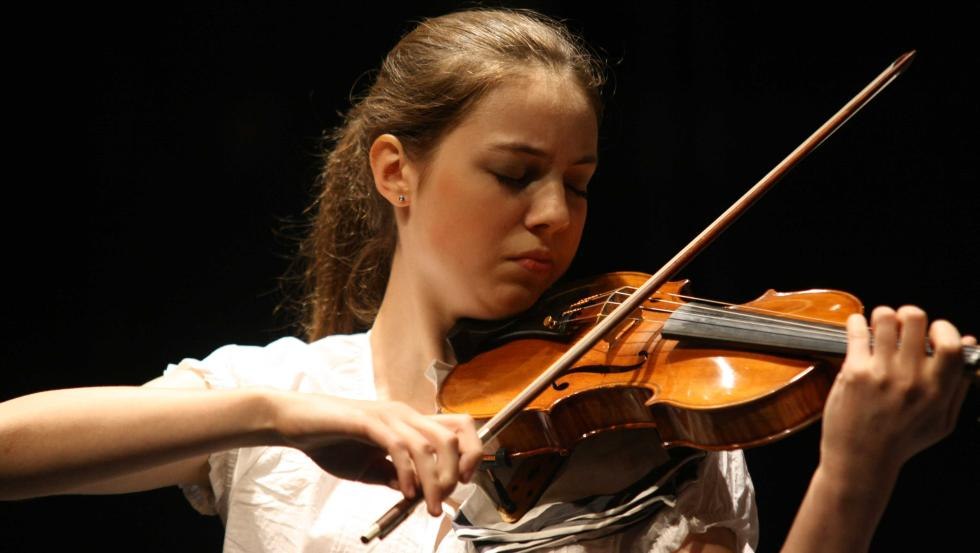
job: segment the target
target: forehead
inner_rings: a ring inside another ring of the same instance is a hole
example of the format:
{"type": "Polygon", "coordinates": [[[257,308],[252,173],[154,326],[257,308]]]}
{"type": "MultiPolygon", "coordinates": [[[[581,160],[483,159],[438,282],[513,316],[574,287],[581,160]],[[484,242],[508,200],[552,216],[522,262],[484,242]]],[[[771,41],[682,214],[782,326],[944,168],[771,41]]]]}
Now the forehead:
{"type": "Polygon", "coordinates": [[[567,154],[571,156],[594,155],[597,147],[598,126],[593,108],[585,93],[572,77],[543,70],[507,78],[481,98],[456,128],[446,136],[446,141],[480,147],[503,142],[518,142],[546,151],[556,156],[567,154]]]}

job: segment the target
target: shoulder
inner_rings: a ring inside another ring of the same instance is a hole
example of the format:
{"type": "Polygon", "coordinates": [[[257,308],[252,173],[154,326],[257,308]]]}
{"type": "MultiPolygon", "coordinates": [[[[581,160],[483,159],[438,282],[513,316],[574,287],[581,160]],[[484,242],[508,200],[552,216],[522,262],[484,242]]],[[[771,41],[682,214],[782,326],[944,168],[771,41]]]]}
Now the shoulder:
{"type": "Polygon", "coordinates": [[[202,359],[185,358],[179,364],[170,364],[164,374],[168,375],[185,371],[192,371],[205,380],[210,388],[235,388],[247,386],[267,386],[279,389],[318,392],[330,390],[332,382],[339,378],[370,372],[370,349],[366,334],[329,336],[311,344],[294,337],[283,337],[264,346],[230,344],[220,347],[202,359]]]}
{"type": "Polygon", "coordinates": [[[339,362],[360,360],[366,357],[370,358],[370,346],[367,332],[357,334],[333,335],[322,338],[307,345],[308,349],[316,355],[330,358],[339,362]]]}

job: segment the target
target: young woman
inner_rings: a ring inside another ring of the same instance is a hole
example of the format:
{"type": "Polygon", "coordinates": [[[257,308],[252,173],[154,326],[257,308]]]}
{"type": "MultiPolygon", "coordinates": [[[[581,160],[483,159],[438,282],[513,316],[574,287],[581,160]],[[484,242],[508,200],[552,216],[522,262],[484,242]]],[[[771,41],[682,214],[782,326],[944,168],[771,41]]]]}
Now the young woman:
{"type": "MultiPolygon", "coordinates": [[[[362,550],[358,535],[398,498],[421,491],[426,503],[376,549],[458,551],[466,547],[598,551],[747,551],[755,546],[757,524],[751,483],[739,451],[694,458],[696,474],[656,490],[638,520],[615,517],[616,504],[599,511],[609,525],[571,529],[539,512],[514,528],[486,527],[479,492],[466,485],[474,476],[482,450],[469,418],[434,414],[439,371],[455,359],[445,335],[459,318],[498,319],[527,309],[567,268],[577,250],[586,216],[588,184],[596,168],[602,68],[558,23],[524,12],[468,11],[424,21],[391,51],[369,92],[350,110],[326,158],[318,213],[304,251],[309,261],[309,344],[289,337],[262,348],[227,346],[200,361],[185,360],[142,388],[96,388],[48,391],[0,404],[0,477],[5,500],[62,493],[119,493],[180,484],[197,508],[223,516],[226,551],[323,549],[362,550]],[[445,512],[463,513],[454,527],[445,512]],[[515,528],[524,534],[509,542],[515,528]]],[[[942,320],[928,326],[921,310],[877,308],[870,318],[877,346],[871,351],[866,320],[856,315],[848,322],[849,351],[826,406],[820,463],[784,548],[789,551],[858,551],[866,548],[903,462],[950,431],[969,383],[962,375],[961,343],[973,343],[942,320]],[[937,353],[924,356],[927,335],[937,353]]],[[[597,482],[593,490],[564,490],[559,501],[609,495],[655,468],[651,466],[623,466],[624,481],[597,482]]]]}

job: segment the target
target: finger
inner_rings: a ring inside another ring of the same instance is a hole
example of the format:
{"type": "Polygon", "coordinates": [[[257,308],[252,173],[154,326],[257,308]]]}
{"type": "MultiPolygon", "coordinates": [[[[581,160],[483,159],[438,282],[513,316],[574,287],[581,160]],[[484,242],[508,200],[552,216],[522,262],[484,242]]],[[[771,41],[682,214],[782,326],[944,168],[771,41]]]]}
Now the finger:
{"type": "Polygon", "coordinates": [[[852,363],[844,365],[846,367],[850,365],[860,366],[864,366],[871,355],[870,340],[870,332],[867,326],[867,321],[863,315],[856,313],[849,316],[846,323],[847,339],[847,344],[846,359],[852,363]]]}
{"type": "Polygon", "coordinates": [[[459,450],[459,466],[460,482],[470,482],[483,456],[483,445],[476,431],[475,424],[472,417],[468,415],[436,415],[435,419],[444,425],[452,429],[458,438],[459,450]]]}
{"type": "Polygon", "coordinates": [[[398,438],[392,445],[389,450],[392,462],[396,470],[400,490],[406,498],[412,499],[417,495],[418,479],[415,470],[415,465],[412,458],[411,449],[407,442],[402,438],[398,438]]]}
{"type": "Polygon", "coordinates": [[[896,315],[894,311],[890,308],[885,306],[879,306],[874,309],[871,320],[874,339],[873,356],[882,361],[879,367],[887,367],[890,363],[897,346],[898,335],[896,315]]]}
{"type": "MultiPolygon", "coordinates": [[[[964,335],[961,340],[961,344],[965,347],[972,347],[977,345],[977,338],[971,335],[964,335]]],[[[974,383],[980,386],[980,369],[977,369],[972,372],[975,373],[974,383]]]]}
{"type": "Polygon", "coordinates": [[[895,313],[900,333],[898,359],[899,363],[897,365],[904,368],[913,374],[917,374],[925,361],[926,313],[920,308],[913,306],[903,306],[895,313]]]}
{"type": "Polygon", "coordinates": [[[461,477],[459,468],[460,462],[460,452],[459,437],[455,428],[448,426],[435,415],[425,416],[420,422],[425,425],[420,428],[436,449],[436,465],[438,477],[438,484],[442,490],[442,496],[446,497],[454,490],[461,477]]]}
{"type": "Polygon", "coordinates": [[[962,351],[962,340],[956,328],[946,320],[937,320],[930,326],[929,337],[932,344],[933,354],[929,364],[934,377],[950,383],[962,375],[961,369],[964,362],[962,351]]]}
{"type": "Polygon", "coordinates": [[[418,414],[418,418],[414,417],[394,423],[406,434],[411,433],[415,435],[409,443],[409,449],[417,478],[425,499],[429,513],[435,517],[442,513],[441,503],[444,496],[440,481],[439,468],[437,464],[438,454],[437,440],[430,437],[432,433],[431,428],[425,428],[425,423],[431,423],[431,421],[424,421],[425,417],[418,414]],[[411,421],[412,427],[407,422],[411,421]],[[417,419],[423,419],[422,423],[417,419]]]}
{"type": "Polygon", "coordinates": [[[414,464],[412,460],[411,447],[412,440],[422,440],[421,436],[415,431],[402,425],[396,424],[396,421],[388,424],[380,423],[369,427],[367,433],[368,437],[387,451],[397,475],[399,489],[406,498],[412,499],[416,496],[417,481],[414,464]]]}
{"type": "Polygon", "coordinates": [[[955,427],[962,404],[969,389],[971,379],[966,376],[962,370],[964,360],[962,351],[963,339],[955,327],[947,321],[937,320],[930,327],[929,337],[933,346],[933,355],[929,360],[927,367],[928,374],[935,380],[939,393],[939,401],[943,401],[947,408],[945,413],[943,431],[947,436],[955,427]]]}

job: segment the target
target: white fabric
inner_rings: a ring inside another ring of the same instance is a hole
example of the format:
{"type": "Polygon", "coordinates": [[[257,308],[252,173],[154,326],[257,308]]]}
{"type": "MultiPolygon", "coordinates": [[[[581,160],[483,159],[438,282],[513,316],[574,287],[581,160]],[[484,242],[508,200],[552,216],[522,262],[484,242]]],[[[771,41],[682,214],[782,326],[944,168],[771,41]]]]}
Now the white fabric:
{"type": "MultiPolygon", "coordinates": [[[[447,515],[439,519],[429,516],[422,505],[385,539],[364,546],[358,536],[402,496],[389,488],[338,479],[325,472],[299,450],[280,447],[252,447],[214,453],[209,457],[211,490],[195,487],[184,488],[189,501],[203,514],[219,514],[225,525],[224,552],[288,551],[419,552],[453,553],[467,551],[467,544],[456,537],[453,530],[437,545],[440,528],[455,513],[446,505],[447,515]]],[[[331,336],[308,345],[294,338],[283,338],[264,347],[229,345],[218,349],[203,360],[185,359],[164,372],[192,371],[214,388],[267,387],[309,393],[321,393],[353,399],[376,399],[368,334],[331,336]]],[[[613,535],[554,548],[557,552],[673,552],[691,532],[702,532],[715,525],[730,528],[738,538],[738,552],[753,552],[758,538],[754,491],[741,451],[709,453],[698,467],[698,479],[682,488],[675,501],[651,517],[613,535]]],[[[471,494],[474,486],[459,486],[452,498],[462,500],[471,494]]],[[[445,369],[442,365],[428,371],[435,380],[445,369]]]]}

